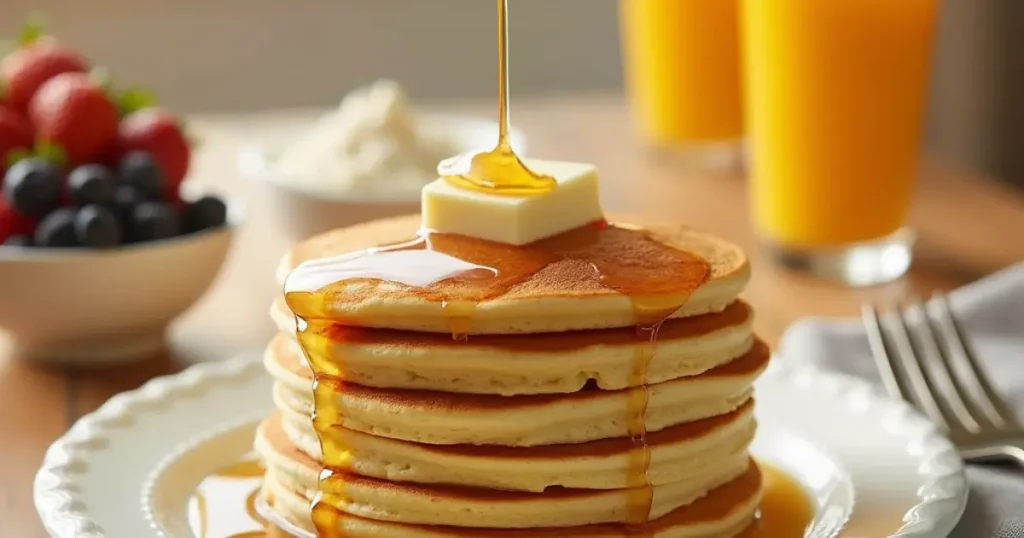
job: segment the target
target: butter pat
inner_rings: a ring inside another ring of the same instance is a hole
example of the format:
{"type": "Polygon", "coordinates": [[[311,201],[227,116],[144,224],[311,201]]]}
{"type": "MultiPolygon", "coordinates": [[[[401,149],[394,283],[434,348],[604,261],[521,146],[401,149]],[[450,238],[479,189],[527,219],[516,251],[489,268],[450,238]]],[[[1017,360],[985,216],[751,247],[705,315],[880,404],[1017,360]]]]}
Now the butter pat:
{"type": "Polygon", "coordinates": [[[422,189],[422,227],[436,232],[457,234],[514,245],[523,245],[579,227],[603,218],[603,212],[600,206],[597,169],[591,164],[524,159],[524,163],[533,171],[554,177],[559,186],[544,194],[513,196],[492,194],[453,186],[443,179],[437,179],[422,189]]]}

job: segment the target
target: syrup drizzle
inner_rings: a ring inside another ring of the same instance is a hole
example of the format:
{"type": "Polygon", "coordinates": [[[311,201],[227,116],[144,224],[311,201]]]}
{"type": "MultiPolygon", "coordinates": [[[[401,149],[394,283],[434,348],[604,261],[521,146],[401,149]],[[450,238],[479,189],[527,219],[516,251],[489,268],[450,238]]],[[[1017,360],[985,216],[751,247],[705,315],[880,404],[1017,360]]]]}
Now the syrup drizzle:
{"type": "Polygon", "coordinates": [[[668,245],[642,230],[615,226],[601,221],[529,245],[515,246],[451,234],[440,234],[423,231],[413,240],[349,255],[302,263],[289,277],[285,285],[286,301],[297,317],[298,337],[314,373],[314,425],[319,437],[325,466],[311,512],[320,537],[339,538],[338,523],[347,500],[343,471],[348,453],[335,427],[341,420],[337,399],[344,371],[327,353],[328,342],[318,336],[329,329],[334,340],[345,338],[344,322],[359,325],[359,320],[337,319],[332,310],[354,287],[382,285],[397,286],[422,299],[437,303],[454,339],[467,339],[478,304],[504,295],[517,286],[526,284],[540,273],[574,268],[574,283],[589,281],[628,297],[632,302],[638,335],[646,344],[638,347],[631,373],[629,398],[624,414],[635,447],[630,454],[625,532],[634,537],[652,536],[649,523],[653,492],[648,475],[651,455],[646,439],[647,370],[656,348],[658,332],[663,322],[687,302],[691,294],[710,278],[710,265],[699,257],[668,245]]]}
{"type": "Polygon", "coordinates": [[[507,0],[497,0],[498,16],[499,139],[495,149],[486,152],[462,154],[443,161],[438,165],[438,174],[448,182],[460,188],[504,195],[528,195],[548,193],[558,185],[553,177],[534,172],[527,167],[515,153],[511,145],[509,120],[508,33],[507,17],[508,13],[507,0]]]}
{"type": "Polygon", "coordinates": [[[627,424],[634,447],[629,456],[627,485],[630,489],[627,497],[626,520],[631,536],[653,536],[649,525],[651,508],[653,504],[653,489],[649,475],[651,459],[651,450],[647,440],[646,415],[650,394],[647,384],[647,370],[654,353],[660,321],[654,325],[646,327],[638,324],[637,332],[638,337],[647,339],[647,343],[638,348],[630,378],[631,388],[628,393],[627,402],[627,424]]]}

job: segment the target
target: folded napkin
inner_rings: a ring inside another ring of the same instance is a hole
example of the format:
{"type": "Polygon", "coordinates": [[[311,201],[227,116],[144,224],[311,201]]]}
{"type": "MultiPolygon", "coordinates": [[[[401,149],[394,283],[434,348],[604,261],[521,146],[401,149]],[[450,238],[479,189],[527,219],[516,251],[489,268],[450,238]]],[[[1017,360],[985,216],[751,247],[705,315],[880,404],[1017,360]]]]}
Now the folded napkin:
{"type": "MultiPolygon", "coordinates": [[[[1024,419],[1024,316],[1024,262],[950,293],[950,298],[957,317],[962,322],[975,349],[993,381],[1008,399],[1020,417],[1024,419]]],[[[864,331],[860,320],[840,320],[808,319],[794,323],[782,337],[778,353],[786,360],[813,362],[817,365],[859,376],[880,384],[864,331]]],[[[1024,538],[1024,471],[994,469],[990,467],[972,466],[967,469],[971,490],[966,513],[951,538],[1024,538]]]]}

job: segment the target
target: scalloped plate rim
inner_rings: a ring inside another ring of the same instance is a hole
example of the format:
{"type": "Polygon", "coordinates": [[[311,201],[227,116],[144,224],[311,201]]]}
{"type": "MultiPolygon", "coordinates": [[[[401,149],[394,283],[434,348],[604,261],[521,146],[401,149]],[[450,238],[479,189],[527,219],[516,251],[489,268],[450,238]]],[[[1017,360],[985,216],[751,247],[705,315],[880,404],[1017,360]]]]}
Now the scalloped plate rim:
{"type": "Polygon", "coordinates": [[[846,398],[860,397],[869,399],[871,403],[888,407],[885,416],[897,416],[909,426],[921,431],[918,439],[923,445],[932,446],[931,457],[926,460],[929,468],[945,468],[945,472],[927,482],[918,491],[919,503],[909,508],[903,515],[903,526],[884,538],[946,538],[951,534],[965,512],[969,493],[965,464],[954,446],[937,426],[916,410],[907,402],[890,397],[865,380],[854,376],[820,367],[812,363],[787,360],[776,354],[763,377],[789,377],[789,382],[799,383],[802,377],[805,386],[815,385],[820,389],[827,384],[842,390],[846,398]],[[921,520],[921,513],[938,513],[942,515],[921,520]]]}
{"type": "MultiPolygon", "coordinates": [[[[95,411],[81,418],[60,438],[51,445],[34,480],[34,501],[45,529],[54,538],[110,538],[88,514],[87,499],[82,498],[74,484],[74,475],[89,472],[88,455],[105,449],[105,433],[112,429],[129,428],[137,415],[155,406],[166,405],[171,397],[201,396],[215,386],[214,381],[241,382],[264,374],[260,352],[247,352],[225,361],[197,364],[177,374],[154,378],[137,389],[116,395],[95,411]]],[[[765,374],[765,378],[785,378],[784,383],[813,379],[818,385],[823,381],[840,391],[848,398],[861,397],[887,408],[887,412],[919,430],[921,443],[932,448],[929,464],[945,470],[925,483],[918,495],[919,502],[905,513],[903,527],[887,538],[939,538],[948,536],[966,509],[967,487],[965,468],[952,444],[940,434],[935,426],[905,403],[880,394],[877,389],[862,379],[804,364],[795,364],[777,356],[765,374]],[[942,515],[921,520],[920,515],[937,513],[942,515]]],[[[209,438],[213,429],[222,429],[241,422],[241,417],[235,416],[224,419],[220,428],[208,428],[172,447],[159,460],[165,461],[184,445],[209,438]]]]}

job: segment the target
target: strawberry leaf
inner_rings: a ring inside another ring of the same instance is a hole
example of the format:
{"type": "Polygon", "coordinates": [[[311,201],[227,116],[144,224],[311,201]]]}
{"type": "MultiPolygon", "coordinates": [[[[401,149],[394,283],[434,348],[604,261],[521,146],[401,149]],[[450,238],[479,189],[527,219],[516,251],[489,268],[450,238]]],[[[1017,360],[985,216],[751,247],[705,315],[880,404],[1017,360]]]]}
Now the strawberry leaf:
{"type": "Polygon", "coordinates": [[[17,42],[21,46],[26,46],[30,45],[42,37],[46,35],[44,18],[41,13],[33,13],[28,16],[25,24],[20,31],[17,42]]]}
{"type": "Polygon", "coordinates": [[[59,146],[47,140],[39,140],[34,149],[34,155],[47,160],[59,166],[63,166],[67,161],[67,157],[65,151],[59,146]]]}
{"type": "Polygon", "coordinates": [[[152,107],[156,105],[157,101],[153,94],[140,88],[130,88],[121,92],[117,97],[116,102],[123,117],[139,110],[152,107]]]}

